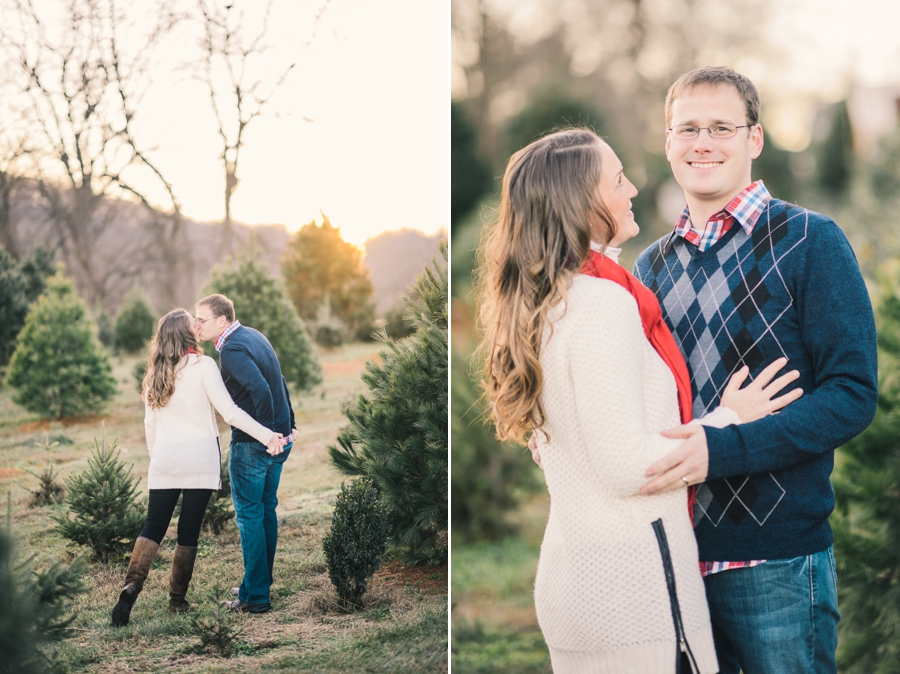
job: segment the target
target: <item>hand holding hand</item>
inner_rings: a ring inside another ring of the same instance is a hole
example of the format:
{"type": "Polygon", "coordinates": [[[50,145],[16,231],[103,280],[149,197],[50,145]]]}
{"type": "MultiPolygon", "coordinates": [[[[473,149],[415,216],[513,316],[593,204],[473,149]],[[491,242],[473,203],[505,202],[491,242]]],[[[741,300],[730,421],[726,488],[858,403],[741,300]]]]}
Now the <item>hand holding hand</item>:
{"type": "Polygon", "coordinates": [[[274,433],[269,443],[268,443],[266,451],[273,456],[277,456],[283,452],[284,442],[284,436],[279,433],[274,433]]]}
{"type": "Polygon", "coordinates": [[[531,450],[532,458],[541,470],[543,470],[540,454],[537,443],[536,435],[537,434],[533,432],[528,442],[528,448],[531,450]]]}
{"type": "Polygon", "coordinates": [[[742,389],[740,388],[749,374],[749,369],[746,365],[731,376],[722,395],[721,404],[734,410],[744,423],[762,418],[781,409],[803,395],[802,389],[795,389],[777,398],[773,397],[799,377],[799,371],[793,370],[772,381],[774,375],[787,364],[787,358],[781,358],[768,365],[752,382],[742,389]]]}
{"type": "Polygon", "coordinates": [[[648,495],[670,491],[705,481],[708,472],[709,460],[705,431],[701,425],[683,425],[661,433],[667,438],[685,438],[685,441],[674,450],[650,467],[645,474],[650,480],[641,489],[641,494],[648,495]]]}

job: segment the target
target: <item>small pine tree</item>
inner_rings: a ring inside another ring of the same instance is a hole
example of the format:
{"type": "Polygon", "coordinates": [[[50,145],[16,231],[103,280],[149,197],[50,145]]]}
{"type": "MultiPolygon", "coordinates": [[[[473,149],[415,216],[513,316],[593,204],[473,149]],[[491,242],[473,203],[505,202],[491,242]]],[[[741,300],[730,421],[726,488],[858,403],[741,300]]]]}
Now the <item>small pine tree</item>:
{"type": "Polygon", "coordinates": [[[832,518],[841,615],[838,659],[841,671],[852,674],[900,672],[900,285],[885,280],[877,313],[879,352],[879,396],[877,413],[870,427],[839,450],[842,456],[834,480],[837,508],[832,518]]]}
{"type": "Polygon", "coordinates": [[[138,353],[153,336],[156,327],[157,319],[141,289],[136,286],[124,298],[115,322],[114,331],[114,337],[116,348],[127,353],[138,353]]]}
{"type": "Polygon", "coordinates": [[[377,489],[368,478],[360,478],[348,486],[342,483],[332,516],[330,531],[322,541],[330,580],[337,590],[341,610],[350,613],[360,608],[362,598],[367,590],[368,581],[380,566],[382,558],[386,550],[389,533],[389,525],[386,512],[377,489]]]}
{"type": "Polygon", "coordinates": [[[45,288],[46,278],[54,273],[53,252],[39,246],[34,248],[28,257],[19,265],[0,247],[0,367],[7,365],[16,345],[16,339],[24,324],[29,305],[41,295],[45,288]]]}
{"type": "Polygon", "coordinates": [[[68,493],[66,501],[70,512],[53,516],[63,537],[77,544],[90,547],[94,557],[104,564],[130,550],[144,524],[144,509],[136,503],[137,486],[139,481],[119,458],[115,440],[108,444],[104,424],[99,442],[95,437],[93,451],[86,470],[69,477],[65,482],[68,493]]]}
{"type": "Polygon", "coordinates": [[[88,415],[99,411],[116,391],[116,380],[110,376],[111,366],[107,355],[97,342],[95,335],[96,331],[83,302],[76,295],[71,281],[59,273],[48,279],[46,290],[30,308],[9,365],[7,383],[18,390],[12,400],[30,411],[45,417],[58,418],[88,415]]]}
{"type": "Polygon", "coordinates": [[[37,446],[45,450],[47,457],[46,465],[43,471],[36,473],[28,469],[23,469],[38,479],[39,485],[36,490],[29,490],[32,495],[31,504],[38,507],[63,501],[65,494],[65,488],[57,479],[60,475],[52,463],[51,450],[61,444],[58,440],[51,441],[48,432],[42,442],[37,443],[37,446]]]}
{"type": "MultiPolygon", "coordinates": [[[[383,496],[391,523],[392,544],[402,551],[405,562],[437,562],[445,558],[448,544],[447,526],[448,382],[447,268],[434,263],[414,283],[406,300],[416,329],[413,335],[397,342],[381,335],[387,349],[381,353],[381,363],[368,362],[362,379],[370,391],[343,409],[350,422],[329,449],[333,464],[345,474],[370,477],[383,496]]],[[[447,247],[443,241],[440,252],[446,261],[447,247]]]]}
{"type": "Polygon", "coordinates": [[[321,382],[321,368],[315,355],[310,336],[280,282],[272,276],[261,262],[246,258],[239,261],[237,268],[226,265],[221,265],[213,269],[203,294],[222,293],[234,302],[236,317],[242,325],[254,328],[266,336],[277,354],[285,379],[301,390],[307,390],[321,382]]]}
{"type": "Polygon", "coordinates": [[[75,617],[69,613],[71,599],[85,588],[80,580],[86,566],[82,557],[78,557],[70,564],[57,563],[47,570],[39,573],[33,572],[31,559],[16,564],[14,545],[11,537],[0,529],[0,673],[35,674],[51,671],[52,664],[40,648],[64,637],[68,626],[75,617]]]}

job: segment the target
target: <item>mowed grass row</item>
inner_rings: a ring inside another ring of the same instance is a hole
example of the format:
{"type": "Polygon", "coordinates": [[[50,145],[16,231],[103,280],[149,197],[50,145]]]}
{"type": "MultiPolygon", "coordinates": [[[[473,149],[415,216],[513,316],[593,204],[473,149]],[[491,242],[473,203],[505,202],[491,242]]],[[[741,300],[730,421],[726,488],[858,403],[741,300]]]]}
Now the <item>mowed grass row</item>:
{"type": "MultiPolygon", "coordinates": [[[[175,541],[175,521],[170,529],[126,628],[111,628],[110,613],[122,584],[126,564],[92,564],[84,579],[90,590],[76,598],[71,636],[54,650],[58,672],[230,672],[293,671],[326,672],[439,672],[447,670],[447,568],[409,568],[390,562],[372,579],[362,612],[345,616],[336,609],[336,596],[327,575],[321,541],[328,530],[334,501],[343,478],[329,464],[327,447],[346,423],[340,405],[365,390],[359,378],[366,360],[377,358],[378,344],[353,344],[320,354],[325,381],[312,392],[292,396],[300,436],[284,469],[279,492],[280,539],[272,592],[273,612],[257,616],[233,616],[239,631],[230,660],[199,649],[200,639],[192,633],[191,617],[210,613],[216,602],[229,599],[228,590],[242,579],[242,562],[238,532],[232,523],[218,536],[202,533],[194,576],[187,599],[196,607],[189,615],[168,615],[168,578],[175,541]]],[[[0,495],[11,504],[11,528],[19,546],[20,559],[33,555],[35,567],[44,568],[58,560],[68,560],[80,551],[56,534],[52,507],[31,507],[29,489],[37,488],[37,480],[24,469],[39,473],[47,463],[48,455],[37,446],[46,435],[59,442],[48,457],[64,477],[86,467],[93,443],[105,421],[107,438],[116,440],[122,459],[132,466],[145,498],[148,458],[143,430],[143,406],[131,373],[137,357],[114,358],[114,374],[119,382],[118,394],[101,417],[60,422],[46,422],[12,404],[12,390],[0,388],[0,495]]],[[[228,446],[230,429],[220,424],[223,448],[228,446]]]]}

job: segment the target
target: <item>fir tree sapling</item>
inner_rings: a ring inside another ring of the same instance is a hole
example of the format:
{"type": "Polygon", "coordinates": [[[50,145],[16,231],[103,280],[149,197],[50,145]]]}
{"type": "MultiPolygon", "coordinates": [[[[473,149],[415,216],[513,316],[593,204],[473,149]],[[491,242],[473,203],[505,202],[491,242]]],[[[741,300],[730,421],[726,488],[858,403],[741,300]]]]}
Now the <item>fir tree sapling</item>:
{"type": "Polygon", "coordinates": [[[367,590],[368,581],[379,567],[387,546],[389,525],[386,512],[377,489],[368,478],[360,478],[348,486],[342,483],[332,516],[330,531],[322,541],[330,579],[338,594],[340,609],[346,612],[352,612],[360,608],[363,595],[367,590]]]}
{"type": "Polygon", "coordinates": [[[872,672],[900,672],[900,291],[900,274],[895,273],[892,282],[885,279],[876,316],[878,327],[879,393],[878,408],[873,422],[867,430],[840,448],[834,482],[837,509],[832,517],[835,558],[839,580],[838,591],[841,614],[838,660],[841,671],[850,674],[868,674],[872,672]]]}
{"type": "MultiPolygon", "coordinates": [[[[382,494],[391,524],[391,544],[403,552],[403,560],[409,563],[428,561],[436,563],[446,558],[448,539],[447,530],[448,376],[447,269],[435,262],[414,283],[406,300],[415,330],[410,337],[394,342],[382,334],[381,339],[387,349],[381,353],[381,363],[368,362],[362,378],[369,391],[343,409],[350,422],[342,431],[329,451],[333,463],[343,474],[370,477],[382,494]]],[[[447,249],[445,241],[440,248],[446,261],[447,249]]]]}
{"type": "Polygon", "coordinates": [[[143,292],[137,286],[124,298],[116,319],[114,329],[114,336],[116,348],[127,353],[137,353],[149,342],[155,331],[157,320],[143,292]]]}
{"type": "Polygon", "coordinates": [[[79,545],[88,546],[97,560],[105,564],[131,549],[144,524],[144,509],[136,503],[138,479],[131,474],[131,469],[120,460],[115,441],[108,443],[104,424],[99,441],[95,438],[93,451],[86,470],[71,476],[65,481],[67,492],[66,502],[70,512],[53,516],[63,537],[79,545]]]}
{"type": "Polygon", "coordinates": [[[51,440],[48,432],[42,442],[37,443],[38,447],[44,449],[47,458],[45,469],[38,473],[26,468],[25,471],[38,479],[39,484],[36,490],[28,490],[32,494],[31,505],[38,507],[63,501],[65,493],[65,488],[57,479],[60,475],[52,463],[51,450],[60,445],[60,440],[51,440]]]}
{"type": "Polygon", "coordinates": [[[237,267],[221,265],[213,269],[203,292],[204,296],[220,292],[234,302],[236,317],[242,325],[254,328],[266,336],[276,353],[286,380],[301,390],[307,390],[321,382],[321,368],[314,352],[312,340],[280,282],[272,276],[261,262],[247,258],[240,260],[237,267]]]}
{"type": "Polygon", "coordinates": [[[59,273],[48,279],[46,290],[30,308],[8,368],[7,383],[17,390],[12,400],[30,411],[45,417],[59,418],[97,413],[116,392],[116,380],[110,376],[111,366],[108,357],[97,341],[95,328],[84,304],[76,295],[71,281],[59,273]]]}
{"type": "Polygon", "coordinates": [[[19,674],[41,674],[52,670],[52,664],[40,647],[64,637],[68,626],[75,617],[69,613],[71,599],[85,588],[80,580],[87,566],[81,556],[69,564],[57,563],[41,573],[32,569],[33,558],[16,563],[13,539],[4,531],[0,529],[0,672],[15,672],[19,674]]]}

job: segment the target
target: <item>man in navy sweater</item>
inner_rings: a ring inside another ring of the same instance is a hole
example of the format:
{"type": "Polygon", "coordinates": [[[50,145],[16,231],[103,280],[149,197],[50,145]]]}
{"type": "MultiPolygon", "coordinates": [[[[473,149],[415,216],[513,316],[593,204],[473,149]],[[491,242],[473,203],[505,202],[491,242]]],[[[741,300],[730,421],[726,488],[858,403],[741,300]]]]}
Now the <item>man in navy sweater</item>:
{"type": "Polygon", "coordinates": [[[836,673],[838,608],[829,516],[835,505],[830,479],[835,449],[865,429],[874,417],[877,399],[876,340],[871,305],[856,259],[842,231],[830,218],[771,197],[761,181],[751,182],[751,164],[764,147],[757,90],[748,79],[728,68],[712,67],[686,73],[671,86],[666,101],[666,155],[688,202],[674,231],[649,247],[637,260],[634,274],[655,293],[691,371],[694,416],[698,418],[717,405],[728,378],[746,364],[752,377],[778,358],[787,357],[789,369],[797,369],[804,396],[778,413],[754,422],[720,428],[690,426],[666,434],[687,439],[680,447],[648,469],[644,494],[690,486],[694,493],[693,517],[722,674],[836,673]]]}
{"type": "Polygon", "coordinates": [[[295,421],[287,386],[274,350],[264,335],[252,328],[243,326],[236,320],[233,302],[223,295],[215,294],[200,300],[195,307],[195,322],[200,340],[215,340],[215,347],[220,355],[220,367],[224,383],[235,403],[261,424],[284,436],[285,444],[281,452],[269,453],[266,447],[239,429],[232,426],[229,468],[236,521],[240,534],[244,565],[244,577],[233,601],[227,605],[234,612],[264,613],[271,609],[270,593],[273,565],[277,545],[278,525],[276,513],[278,487],[283,466],[292,448],[295,421]]]}

